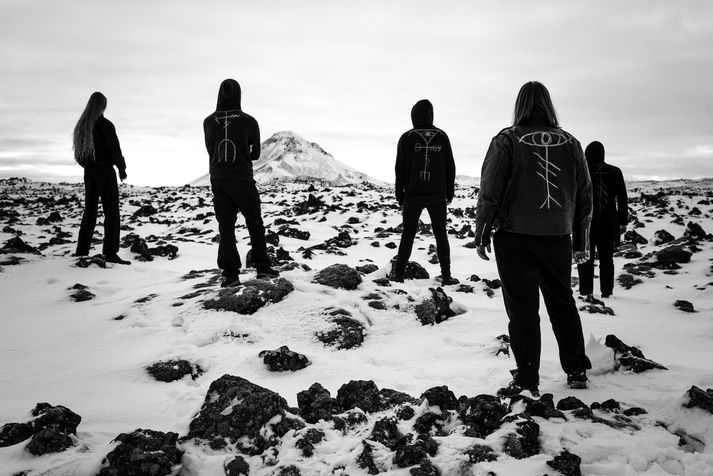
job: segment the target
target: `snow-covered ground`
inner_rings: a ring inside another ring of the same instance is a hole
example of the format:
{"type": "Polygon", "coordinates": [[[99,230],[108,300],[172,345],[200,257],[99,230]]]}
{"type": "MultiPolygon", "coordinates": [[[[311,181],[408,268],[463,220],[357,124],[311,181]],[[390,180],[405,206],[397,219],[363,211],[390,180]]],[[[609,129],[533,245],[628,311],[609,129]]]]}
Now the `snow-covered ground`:
{"type": "MultiPolygon", "coordinates": [[[[371,280],[385,276],[396,250],[384,245],[400,241],[398,233],[376,239],[374,229],[396,227],[401,219],[388,190],[365,186],[341,187],[311,192],[336,209],[292,217],[291,208],[308,198],[307,184],[274,184],[261,190],[266,228],[276,232],[275,219],[297,219],[296,228],[311,232],[308,241],[280,236],[280,246],[312,271],[297,269],[281,273],[296,289],[283,300],[249,315],[205,309],[201,302],[219,289],[213,284],[206,295],[189,296],[213,274],[186,279],[188,271],[215,268],[217,228],[207,187],[141,188],[122,186],[122,222],[143,238],[153,236],[180,249],[175,260],[159,257],[149,262],[139,261],[125,248],[119,254],[133,260],[133,265],[79,268],[71,257],[82,210],[80,185],[4,184],[0,189],[0,246],[19,232],[26,243],[38,247],[56,234],[55,225],[71,233],[70,243],[48,246],[41,254],[0,254],[0,262],[14,255],[25,259],[18,265],[3,265],[0,274],[0,423],[28,421],[30,409],[38,402],[64,405],[82,416],[75,446],[63,452],[36,457],[24,451],[25,442],[0,449],[0,474],[96,474],[116,435],[140,428],[187,434],[190,421],[203,404],[209,384],[224,374],[236,375],[281,394],[294,408],[297,394],[317,381],[334,395],[349,380],[373,380],[379,388],[393,388],[416,397],[433,386],[446,385],[457,395],[491,394],[509,382],[513,359],[497,353],[497,336],[508,332],[500,288],[489,298],[483,281],[469,282],[469,276],[497,279],[494,260],[483,262],[465,245],[473,239],[450,235],[454,276],[475,288],[473,293],[456,292],[457,285],[444,288],[459,314],[437,325],[423,327],[412,310],[437,284],[438,264],[429,264],[432,235],[418,235],[412,258],[426,268],[433,278],[380,287],[371,280]],[[329,326],[323,311],[331,307],[343,307],[367,327],[364,344],[348,351],[325,347],[314,335],[329,326]],[[315,272],[337,262],[353,266],[374,263],[380,269],[365,276],[357,291],[338,290],[312,282],[315,272]],[[165,384],[154,380],[144,368],[154,362],[179,358],[200,364],[205,374],[165,384]],[[297,372],[269,372],[257,353],[284,345],[307,356],[313,364],[297,372]],[[345,230],[358,242],[339,256],[318,251],[308,260],[297,249],[318,244],[345,230]],[[85,285],[97,297],[83,303],[70,299],[74,283],[85,285]],[[386,310],[372,309],[362,296],[375,292],[382,294],[386,310]],[[159,211],[152,216],[129,219],[140,206],[149,203],[159,211]],[[38,225],[36,220],[57,210],[63,221],[38,225]],[[11,220],[10,209],[18,212],[17,220],[11,220]]],[[[443,474],[556,475],[546,463],[565,448],[581,457],[583,475],[713,475],[713,414],[681,406],[690,386],[713,388],[713,243],[702,239],[699,251],[674,275],[655,270],[656,275],[627,290],[617,285],[613,298],[605,300],[616,315],[581,313],[589,353],[594,365],[589,390],[569,391],[557,357],[556,344],[542,307],[543,344],[540,391],[553,393],[555,402],[571,394],[588,404],[614,399],[626,407],[643,407],[648,413],[631,417],[633,425],[617,428],[587,420],[534,418],[540,425],[541,454],[519,460],[498,451],[498,460],[471,465],[462,452],[479,439],[463,436],[454,422],[449,435],[435,437],[441,446],[432,460],[443,474]],[[614,354],[603,342],[611,333],[669,369],[635,373],[614,369],[614,354]],[[706,445],[694,451],[679,445],[678,427],[706,445]],[[691,301],[697,312],[685,313],[673,306],[675,300],[691,301]]],[[[325,422],[316,425],[327,433],[311,458],[303,457],[287,434],[279,451],[278,465],[264,466],[260,457],[247,457],[253,474],[271,474],[281,465],[294,464],[305,474],[364,474],[355,461],[375,419],[371,417],[355,435],[346,438],[325,422]]],[[[637,202],[632,209],[645,226],[635,230],[650,241],[638,249],[645,254],[662,247],[653,245],[654,231],[665,229],[678,239],[690,220],[713,232],[711,189],[691,189],[687,195],[671,195],[667,214],[652,214],[654,207],[637,202]],[[675,213],[684,217],[684,225],[672,223],[675,213]],[[693,207],[699,207],[701,215],[688,215],[693,207]]],[[[182,474],[221,474],[226,453],[186,444],[182,474]]],[[[467,209],[476,205],[471,189],[460,188],[450,210],[465,210],[463,217],[451,216],[455,231],[472,222],[467,209]]],[[[249,249],[247,232],[239,218],[238,237],[241,256],[249,249]]],[[[497,449],[505,428],[490,435],[485,442],[497,449]]],[[[385,467],[391,474],[410,474],[386,462],[385,467]]],[[[618,276],[624,263],[637,260],[615,259],[618,276]]],[[[416,415],[427,410],[427,404],[416,406],[416,415]]],[[[255,275],[249,268],[242,281],[255,275]]]]}

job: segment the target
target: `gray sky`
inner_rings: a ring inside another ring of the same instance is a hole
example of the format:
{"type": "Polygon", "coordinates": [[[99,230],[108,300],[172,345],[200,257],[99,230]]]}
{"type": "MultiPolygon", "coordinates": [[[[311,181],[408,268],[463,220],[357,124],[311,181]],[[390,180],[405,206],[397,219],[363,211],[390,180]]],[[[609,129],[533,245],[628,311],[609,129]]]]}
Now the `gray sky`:
{"type": "Polygon", "coordinates": [[[417,99],[428,98],[435,104],[435,124],[450,134],[459,174],[478,175],[490,138],[510,122],[517,90],[527,80],[539,80],[549,87],[563,126],[585,145],[594,139],[605,143],[608,161],[621,167],[629,178],[713,177],[713,1],[516,1],[266,1],[70,1],[0,0],[0,177],[20,175],[34,178],[79,180],[81,170],[72,160],[71,131],[92,91],[101,90],[110,100],[106,116],[115,123],[126,159],[130,184],[183,184],[207,172],[207,155],[203,144],[202,121],[214,108],[218,85],[226,77],[236,78],[243,87],[243,108],[259,121],[264,140],[276,131],[291,130],[321,145],[338,159],[381,180],[391,180],[397,139],[410,125],[410,108],[417,99]]]}

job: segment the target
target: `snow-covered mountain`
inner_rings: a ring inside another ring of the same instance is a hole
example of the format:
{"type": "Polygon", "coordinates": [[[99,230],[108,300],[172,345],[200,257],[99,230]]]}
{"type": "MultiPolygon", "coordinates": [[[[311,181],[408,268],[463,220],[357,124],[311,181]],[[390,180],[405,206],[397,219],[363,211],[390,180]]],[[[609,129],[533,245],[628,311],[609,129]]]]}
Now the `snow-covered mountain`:
{"type": "MultiPolygon", "coordinates": [[[[317,143],[308,141],[292,131],[282,131],[274,134],[261,144],[261,158],[254,163],[254,178],[259,183],[266,183],[274,181],[301,181],[318,180],[335,185],[357,184],[363,182],[377,182],[376,180],[338,161],[317,143]]],[[[209,179],[207,174],[190,183],[192,185],[209,185],[209,179]]]]}

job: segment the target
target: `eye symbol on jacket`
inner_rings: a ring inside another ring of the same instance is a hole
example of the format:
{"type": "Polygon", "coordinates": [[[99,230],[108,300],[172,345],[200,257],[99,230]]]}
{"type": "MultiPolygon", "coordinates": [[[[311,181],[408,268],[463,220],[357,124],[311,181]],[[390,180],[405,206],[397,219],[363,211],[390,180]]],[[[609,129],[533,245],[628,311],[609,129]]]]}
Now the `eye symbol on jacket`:
{"type": "Polygon", "coordinates": [[[240,117],[240,114],[230,113],[225,113],[224,115],[215,117],[216,122],[225,130],[224,138],[219,143],[216,151],[217,155],[217,163],[223,162],[228,163],[228,161],[235,163],[236,159],[236,149],[235,145],[228,137],[228,126],[231,122],[230,119],[235,119],[240,117]]]}
{"type": "Polygon", "coordinates": [[[562,206],[553,196],[554,189],[559,189],[555,181],[561,168],[549,160],[549,149],[567,144],[571,139],[566,135],[558,132],[536,131],[524,135],[518,138],[518,143],[525,144],[531,146],[544,148],[544,158],[537,150],[533,150],[533,154],[537,157],[537,166],[536,175],[542,179],[545,185],[546,195],[539,209],[546,208],[550,210],[553,204],[561,208],[562,206]]]}
{"type": "Polygon", "coordinates": [[[430,143],[437,134],[437,131],[428,130],[424,131],[417,130],[416,132],[426,144],[418,142],[414,145],[414,151],[416,152],[425,151],[424,158],[424,168],[419,174],[420,179],[424,181],[430,181],[431,173],[429,170],[430,161],[429,152],[441,152],[441,146],[437,145],[431,146],[430,143]]]}

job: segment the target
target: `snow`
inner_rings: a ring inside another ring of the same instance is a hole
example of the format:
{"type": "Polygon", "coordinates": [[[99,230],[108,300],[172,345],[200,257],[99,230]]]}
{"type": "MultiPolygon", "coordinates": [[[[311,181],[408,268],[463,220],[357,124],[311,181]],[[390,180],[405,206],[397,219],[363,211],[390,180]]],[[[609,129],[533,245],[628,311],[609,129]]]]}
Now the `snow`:
{"type": "MultiPolygon", "coordinates": [[[[436,326],[421,326],[412,310],[438,283],[433,279],[379,288],[371,280],[385,276],[395,251],[382,245],[399,237],[382,238],[380,248],[371,247],[374,227],[397,227],[401,217],[391,205],[390,191],[376,187],[350,186],[315,192],[328,204],[344,205],[350,210],[298,216],[299,227],[313,234],[309,242],[281,237],[280,245],[313,271],[294,270],[282,273],[296,288],[286,299],[248,316],[203,309],[200,296],[182,299],[208,278],[182,279],[189,270],[214,269],[217,247],[211,240],[218,230],[214,217],[199,221],[194,215],[211,211],[209,190],[201,187],[150,189],[123,186],[122,218],[125,223],[140,203],[162,204],[156,221],[169,218],[172,223],[154,223],[144,217],[131,225],[142,238],[154,234],[180,247],[178,258],[139,262],[125,248],[119,253],[133,260],[132,266],[75,268],[72,243],[49,247],[42,256],[26,255],[24,264],[3,266],[0,275],[1,316],[0,321],[0,423],[29,421],[29,411],[38,401],[64,405],[82,416],[75,447],[62,453],[35,458],[24,451],[24,443],[0,449],[0,475],[30,470],[29,474],[68,475],[96,474],[116,434],[142,428],[186,434],[189,422],[201,406],[211,382],[227,372],[277,392],[296,407],[296,394],[318,381],[334,395],[350,379],[373,379],[380,388],[389,387],[417,396],[435,385],[447,385],[457,395],[491,394],[509,382],[513,359],[496,353],[498,335],[508,332],[500,289],[489,299],[482,284],[465,281],[474,273],[482,278],[497,279],[495,261],[480,261],[466,243],[450,235],[454,276],[476,288],[473,294],[458,293],[453,286],[445,290],[464,312],[436,326]],[[329,326],[322,311],[329,307],[344,307],[368,328],[363,346],[350,350],[327,349],[313,335],[329,326]],[[310,282],[317,271],[336,262],[355,266],[369,262],[380,266],[354,291],[338,290],[310,282]],[[143,369],[153,362],[178,358],[198,363],[206,372],[201,377],[168,383],[155,382],[143,369]],[[349,232],[359,242],[339,257],[317,251],[312,260],[303,259],[297,249],[333,237],[352,215],[362,220],[349,232]],[[298,372],[270,373],[257,356],[260,351],[284,346],[306,355],[313,364],[298,372]],[[76,283],[87,285],[97,298],[75,304],[68,289],[76,283]],[[382,291],[388,310],[373,310],[361,296],[382,291]],[[365,200],[383,205],[377,213],[357,212],[356,203],[365,200]],[[176,232],[184,226],[209,231],[201,236],[183,237],[176,232]],[[394,288],[406,290],[404,295],[391,293],[394,288]],[[156,298],[135,302],[154,293],[156,298]]],[[[607,304],[615,310],[616,316],[581,313],[588,353],[594,365],[589,390],[569,391],[559,364],[554,338],[543,311],[541,392],[554,393],[555,402],[571,394],[588,404],[613,398],[629,406],[643,406],[649,413],[631,418],[639,428],[616,429],[587,420],[538,419],[543,454],[519,461],[503,454],[497,461],[470,466],[462,452],[476,442],[498,446],[510,427],[505,426],[483,441],[463,436],[454,423],[451,435],[434,438],[442,445],[433,461],[444,474],[556,474],[545,462],[565,448],[581,457],[584,475],[713,475],[713,414],[682,407],[689,387],[713,388],[713,245],[703,240],[702,249],[674,276],[661,273],[626,291],[618,286],[607,304]],[[613,352],[603,344],[606,334],[614,334],[670,370],[634,374],[613,369],[613,352]],[[703,451],[689,452],[678,445],[680,429],[705,443],[703,451]],[[697,313],[683,313],[672,306],[677,298],[694,302],[697,313]]],[[[298,464],[305,474],[362,474],[354,462],[375,419],[346,436],[322,422],[314,426],[326,432],[326,441],[315,446],[315,456],[305,460],[294,446],[295,435],[286,435],[277,458],[281,464],[298,464]]],[[[307,199],[307,184],[280,183],[260,187],[266,226],[285,215],[285,206],[307,199]]],[[[187,443],[181,475],[220,474],[227,454],[187,443]]],[[[32,183],[0,186],[0,198],[81,195],[81,186],[32,183]]],[[[35,247],[48,239],[50,227],[35,225],[35,220],[55,210],[51,204],[43,208],[33,204],[19,208],[21,238],[35,247]]],[[[671,207],[685,215],[687,207],[699,206],[705,215],[690,218],[712,232],[711,206],[696,205],[706,190],[690,196],[671,196],[671,207]]],[[[651,241],[654,231],[664,228],[679,238],[684,230],[669,219],[643,216],[641,205],[634,206],[647,227],[636,230],[651,241]]],[[[438,265],[429,264],[427,250],[434,238],[418,235],[412,259],[424,265],[432,277],[439,274],[438,265]]],[[[82,207],[56,207],[66,219],[59,225],[76,235],[82,207]]],[[[451,208],[475,206],[470,188],[459,188],[451,208]]],[[[253,474],[273,474],[259,456],[248,458],[253,474]]],[[[239,223],[237,234],[242,257],[248,249],[248,231],[239,223]]],[[[458,229],[470,219],[452,217],[451,225],[458,229]]],[[[615,258],[617,274],[627,260],[615,258]]],[[[650,243],[639,248],[644,254],[656,248],[650,243]]],[[[0,245],[15,234],[1,232],[0,245]]],[[[393,469],[389,474],[409,474],[407,469],[393,469]]],[[[388,458],[383,448],[374,455],[388,458]]],[[[425,402],[416,413],[428,411],[425,402]]],[[[261,166],[272,163],[268,154],[261,166]]],[[[241,280],[255,276],[252,269],[241,280]]]]}

